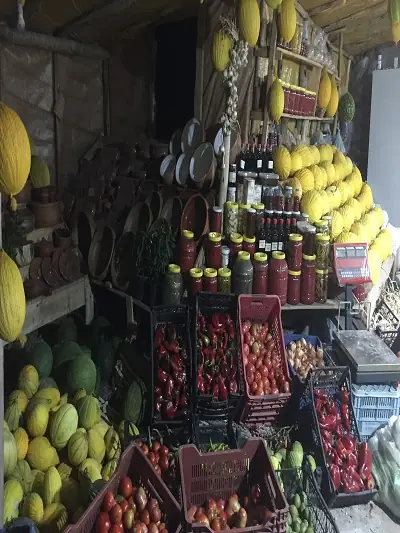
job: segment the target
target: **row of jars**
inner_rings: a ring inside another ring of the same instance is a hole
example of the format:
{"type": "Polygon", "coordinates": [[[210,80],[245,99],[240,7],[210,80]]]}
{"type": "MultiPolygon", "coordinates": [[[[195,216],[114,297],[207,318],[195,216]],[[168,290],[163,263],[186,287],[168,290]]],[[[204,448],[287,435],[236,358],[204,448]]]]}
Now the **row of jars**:
{"type": "Polygon", "coordinates": [[[316,98],[316,93],[306,89],[283,82],[282,83],[284,94],[284,113],[302,116],[313,116],[315,112],[316,98]]]}

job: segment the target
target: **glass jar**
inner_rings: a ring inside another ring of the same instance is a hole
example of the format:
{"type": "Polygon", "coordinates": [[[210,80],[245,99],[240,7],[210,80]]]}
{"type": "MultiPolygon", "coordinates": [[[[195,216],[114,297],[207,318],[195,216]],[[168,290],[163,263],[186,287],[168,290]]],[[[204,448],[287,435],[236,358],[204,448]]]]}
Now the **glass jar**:
{"type": "Polygon", "coordinates": [[[255,227],[256,235],[257,235],[264,223],[264,207],[265,207],[263,203],[259,203],[257,204],[253,204],[252,207],[256,212],[255,227]]]}
{"type": "Polygon", "coordinates": [[[328,215],[326,215],[322,217],[322,220],[325,220],[328,224],[328,233],[331,240],[332,238],[332,216],[328,215]]]}
{"type": "Polygon", "coordinates": [[[269,294],[273,294],[278,296],[282,305],[286,304],[287,298],[288,276],[288,269],[287,264],[284,252],[274,251],[272,254],[272,259],[270,264],[269,273],[269,294]]]}
{"type": "Polygon", "coordinates": [[[238,295],[243,294],[252,294],[253,278],[253,266],[250,257],[250,253],[241,250],[238,254],[233,267],[233,292],[238,295]]]}
{"type": "Polygon", "coordinates": [[[210,231],[222,234],[222,208],[217,206],[214,206],[212,210],[210,227],[210,231]]]}
{"type": "Polygon", "coordinates": [[[287,303],[291,305],[296,305],[300,303],[301,283],[301,271],[288,270],[288,284],[287,299],[287,303]]]}
{"type": "Polygon", "coordinates": [[[247,212],[246,225],[246,235],[249,237],[255,237],[256,235],[256,211],[254,208],[250,208],[247,212]]]}
{"type": "Polygon", "coordinates": [[[168,305],[179,305],[181,301],[183,290],[183,284],[180,266],[175,264],[169,264],[167,270],[164,280],[162,291],[162,296],[163,304],[168,305]]]}
{"type": "Polygon", "coordinates": [[[250,256],[252,259],[256,250],[256,237],[249,237],[245,235],[243,237],[243,242],[242,249],[250,254],[250,256]]]}
{"type": "Polygon", "coordinates": [[[236,187],[228,187],[227,190],[227,196],[226,198],[227,202],[236,202],[236,187]]]}
{"type": "Polygon", "coordinates": [[[252,290],[253,294],[266,294],[268,287],[268,257],[266,253],[258,252],[254,254],[253,265],[254,272],[253,273],[253,288],[252,290]]]}
{"type": "Polygon", "coordinates": [[[324,303],[327,301],[328,291],[328,269],[316,269],[316,280],[315,297],[315,301],[319,303],[324,303]]]}
{"type": "Polygon", "coordinates": [[[230,252],[230,258],[231,264],[233,264],[236,258],[237,254],[241,251],[242,251],[243,237],[241,234],[237,233],[232,233],[230,236],[229,244],[230,252]]]}
{"type": "Polygon", "coordinates": [[[196,244],[194,240],[194,233],[188,230],[184,230],[181,237],[180,241],[179,252],[179,262],[182,274],[184,274],[190,270],[194,265],[196,258],[196,244]]]}
{"type": "Polygon", "coordinates": [[[192,268],[189,272],[189,293],[193,296],[202,291],[203,289],[203,273],[202,269],[198,268],[192,268]]]}
{"type": "Polygon", "coordinates": [[[241,234],[244,234],[246,230],[247,212],[250,207],[251,207],[250,204],[239,204],[238,215],[238,227],[237,232],[241,234]]]}
{"type": "Polygon", "coordinates": [[[239,205],[239,203],[243,203],[243,190],[244,178],[247,174],[247,173],[241,170],[237,172],[236,179],[236,201],[239,205]]]}
{"type": "Polygon", "coordinates": [[[329,230],[328,221],[324,220],[319,220],[315,222],[314,225],[316,229],[316,233],[320,234],[329,235],[329,230]]]}
{"type": "Polygon", "coordinates": [[[236,233],[238,226],[238,210],[239,206],[238,203],[232,202],[226,202],[224,205],[224,232],[225,236],[229,236],[232,233],[236,233]]]}
{"type": "Polygon", "coordinates": [[[306,223],[305,226],[303,234],[303,253],[307,255],[314,255],[315,253],[315,244],[316,228],[311,225],[312,224],[306,223]]]}
{"type": "Polygon", "coordinates": [[[316,237],[316,267],[320,269],[324,269],[329,265],[330,243],[330,239],[329,235],[322,234],[317,232],[316,237]]]}
{"type": "Polygon", "coordinates": [[[301,274],[301,304],[312,305],[315,301],[316,268],[315,264],[316,256],[303,254],[303,258],[301,274]]]}
{"type": "Polygon", "coordinates": [[[205,270],[204,268],[203,279],[203,290],[206,292],[217,292],[217,288],[218,284],[217,279],[217,270],[213,268],[206,268],[205,270]]]}
{"type": "Polygon", "coordinates": [[[298,234],[289,234],[287,253],[287,258],[288,268],[293,271],[299,271],[301,268],[302,261],[303,239],[302,235],[298,234]]]}
{"type": "Polygon", "coordinates": [[[231,270],[228,268],[220,268],[218,271],[218,277],[217,281],[218,285],[218,292],[227,293],[231,293],[231,270]]]}
{"type": "Polygon", "coordinates": [[[221,267],[221,234],[214,232],[210,232],[208,235],[208,239],[206,249],[206,263],[208,267],[212,268],[217,269],[221,267]]]}

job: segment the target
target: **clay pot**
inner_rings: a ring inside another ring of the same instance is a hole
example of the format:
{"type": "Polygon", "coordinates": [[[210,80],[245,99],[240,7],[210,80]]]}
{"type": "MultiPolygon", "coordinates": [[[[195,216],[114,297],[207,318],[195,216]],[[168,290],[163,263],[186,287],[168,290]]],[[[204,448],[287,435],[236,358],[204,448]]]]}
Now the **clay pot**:
{"type": "Polygon", "coordinates": [[[43,238],[42,240],[35,244],[35,256],[37,257],[46,258],[44,257],[49,257],[53,254],[54,247],[52,242],[43,238]]]}
{"type": "Polygon", "coordinates": [[[36,227],[39,228],[50,227],[56,225],[60,220],[60,207],[59,202],[46,203],[32,202],[32,209],[34,214],[36,227]]]}
{"type": "Polygon", "coordinates": [[[160,175],[166,185],[172,185],[174,179],[176,163],[177,161],[175,156],[171,155],[167,155],[162,161],[160,167],[160,175]]]}
{"type": "Polygon", "coordinates": [[[192,154],[203,141],[205,135],[204,130],[202,124],[195,118],[191,118],[187,123],[184,128],[182,135],[181,148],[183,153],[192,154]]]}
{"type": "Polygon", "coordinates": [[[193,232],[197,243],[204,234],[208,233],[209,229],[208,204],[204,197],[200,194],[196,194],[189,199],[183,210],[181,220],[181,235],[184,230],[189,230],[193,232]]]}
{"type": "Polygon", "coordinates": [[[138,231],[147,231],[151,225],[152,221],[152,213],[150,208],[148,204],[144,202],[140,202],[133,205],[128,215],[124,226],[123,233],[130,232],[135,233],[138,231]]]}
{"type": "Polygon", "coordinates": [[[24,287],[26,298],[27,300],[36,298],[43,295],[49,295],[51,292],[49,288],[43,280],[39,279],[29,279],[24,282],[24,287]]]}
{"type": "Polygon", "coordinates": [[[61,229],[56,229],[53,233],[53,241],[55,246],[63,249],[67,249],[71,247],[72,245],[72,240],[71,233],[68,228],[59,228],[61,229]]]}

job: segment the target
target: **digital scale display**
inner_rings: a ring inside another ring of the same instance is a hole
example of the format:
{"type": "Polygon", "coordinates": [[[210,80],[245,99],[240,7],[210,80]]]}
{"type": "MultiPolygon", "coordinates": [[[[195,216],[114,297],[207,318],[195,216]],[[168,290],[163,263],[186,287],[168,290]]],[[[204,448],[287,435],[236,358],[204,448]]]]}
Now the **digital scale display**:
{"type": "Polygon", "coordinates": [[[347,284],[359,284],[366,283],[371,281],[370,271],[368,261],[367,243],[363,243],[357,244],[347,243],[345,244],[334,244],[333,257],[333,264],[337,277],[339,285],[343,286],[347,284]]]}

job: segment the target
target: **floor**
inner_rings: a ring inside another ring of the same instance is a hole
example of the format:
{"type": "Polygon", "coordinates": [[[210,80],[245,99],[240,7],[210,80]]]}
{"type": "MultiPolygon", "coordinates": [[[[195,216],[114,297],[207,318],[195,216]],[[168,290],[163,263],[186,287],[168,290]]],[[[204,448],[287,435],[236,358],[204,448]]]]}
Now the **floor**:
{"type": "Polygon", "coordinates": [[[400,533],[400,520],[392,519],[385,511],[372,502],[366,505],[354,506],[341,509],[334,509],[331,511],[340,532],[341,533],[400,533]]]}

